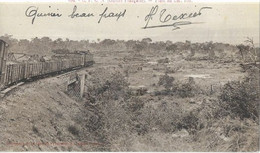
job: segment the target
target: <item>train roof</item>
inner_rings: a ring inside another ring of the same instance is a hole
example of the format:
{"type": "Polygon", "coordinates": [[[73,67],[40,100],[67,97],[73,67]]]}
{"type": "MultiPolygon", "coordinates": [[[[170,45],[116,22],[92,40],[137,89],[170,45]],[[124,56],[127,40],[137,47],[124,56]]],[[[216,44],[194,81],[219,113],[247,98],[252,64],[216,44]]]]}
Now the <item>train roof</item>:
{"type": "Polygon", "coordinates": [[[71,51],[67,49],[55,49],[57,50],[52,50],[52,52],[54,52],[56,54],[91,54],[89,50],[79,50],[71,51]]]}
{"type": "Polygon", "coordinates": [[[85,51],[80,50],[78,51],[73,52],[76,53],[85,53],[90,54],[90,51],[89,50],[85,51]]]}

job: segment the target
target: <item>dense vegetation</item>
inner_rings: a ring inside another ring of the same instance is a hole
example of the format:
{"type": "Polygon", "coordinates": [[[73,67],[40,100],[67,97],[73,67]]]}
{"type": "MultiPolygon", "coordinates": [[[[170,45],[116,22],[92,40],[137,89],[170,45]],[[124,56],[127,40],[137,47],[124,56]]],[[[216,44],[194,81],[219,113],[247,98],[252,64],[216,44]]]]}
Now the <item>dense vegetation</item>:
{"type": "MultiPolygon", "coordinates": [[[[171,101],[171,97],[176,100],[180,100],[192,97],[207,96],[207,94],[198,88],[195,81],[191,78],[186,82],[182,82],[174,79],[166,74],[159,79],[158,86],[164,86],[163,90],[153,95],[146,94],[137,96],[129,87],[123,72],[120,69],[110,70],[108,74],[106,69],[101,68],[90,72],[90,77],[87,83],[88,89],[86,96],[86,103],[87,107],[92,106],[98,110],[96,114],[88,117],[86,125],[89,130],[96,133],[100,137],[102,142],[109,144],[113,151],[130,151],[135,143],[136,138],[149,138],[154,134],[159,134],[160,136],[153,139],[170,139],[163,134],[173,134],[183,130],[187,131],[194,144],[213,142],[215,143],[205,147],[203,151],[222,150],[221,145],[228,147],[226,151],[240,151],[257,150],[258,136],[253,129],[252,131],[251,126],[259,124],[259,105],[257,88],[258,88],[256,76],[257,74],[256,69],[250,71],[248,76],[241,82],[230,82],[224,85],[223,90],[218,93],[214,96],[210,96],[203,101],[200,107],[190,110],[186,110],[178,103],[171,101]],[[237,145],[237,141],[241,141],[241,144],[237,145]]],[[[171,146],[162,149],[168,151],[172,150],[171,146]]],[[[161,141],[156,145],[164,145],[165,142],[161,141]]],[[[138,151],[139,148],[133,148],[138,151]]]]}
{"type": "MultiPolygon", "coordinates": [[[[52,40],[48,37],[18,40],[11,37],[7,35],[0,37],[5,40],[9,45],[10,52],[45,55],[52,53],[52,50],[57,50],[61,49],[65,52],[77,50],[90,50],[93,52],[98,52],[115,50],[126,51],[133,51],[134,53],[124,59],[130,62],[151,53],[155,56],[163,51],[176,57],[183,61],[189,61],[191,66],[194,62],[202,61],[206,61],[202,68],[209,69],[205,63],[210,62],[220,62],[223,66],[227,63],[236,64],[250,63],[249,67],[243,64],[241,73],[245,73],[244,79],[239,81],[231,81],[225,84],[221,89],[214,92],[206,88],[199,86],[192,76],[185,80],[179,80],[169,75],[179,70],[181,68],[171,69],[165,69],[164,74],[160,76],[157,82],[151,82],[158,90],[148,94],[146,90],[140,90],[137,92],[130,88],[127,80],[131,72],[129,67],[124,67],[122,62],[115,68],[99,68],[93,69],[89,72],[86,83],[87,89],[82,100],[86,105],[86,109],[92,108],[94,113],[84,112],[78,116],[78,121],[85,123],[88,132],[95,133],[99,139],[98,141],[108,145],[109,147],[103,150],[110,151],[138,151],[143,150],[145,146],[138,146],[138,141],[145,141],[145,143],[151,151],[180,151],[177,149],[188,147],[181,144],[189,144],[194,147],[199,145],[199,150],[191,150],[194,151],[258,151],[259,136],[255,127],[259,128],[259,64],[259,48],[255,47],[251,39],[247,40],[245,45],[240,45],[236,46],[228,44],[208,42],[203,43],[179,42],[174,43],[170,41],[162,42],[154,42],[149,38],[145,38],[141,40],[113,40],[109,39],[93,41],[84,40],[78,41],[68,39],[64,40],[60,39],[52,40]],[[194,104],[200,102],[199,106],[194,104]]],[[[154,65],[153,70],[160,69],[160,66],[164,66],[171,61],[169,58],[158,59],[158,68],[154,65]]],[[[72,126],[67,129],[74,135],[79,135],[78,128],[72,126]]]]}
{"type": "MultiPolygon", "coordinates": [[[[18,40],[14,38],[10,35],[3,35],[5,36],[0,36],[0,38],[8,43],[10,52],[20,53],[35,54],[48,54],[52,52],[52,50],[63,49],[65,53],[68,50],[72,51],[79,50],[103,51],[108,50],[127,50],[144,51],[142,50],[149,51],[155,51],[166,50],[170,52],[178,52],[192,48],[192,50],[200,50],[206,53],[210,51],[208,50],[213,50],[224,51],[224,49],[231,50],[235,50],[237,46],[233,46],[229,44],[208,42],[204,43],[191,43],[190,41],[173,43],[172,41],[165,41],[167,42],[161,41],[154,42],[149,38],[145,38],[141,40],[116,40],[106,39],[102,40],[98,39],[95,41],[83,40],[77,41],[79,40],[71,40],[67,38],[65,40],[60,38],[53,40],[48,37],[37,38],[39,37],[32,38],[31,40],[23,39],[18,40]]],[[[209,54],[214,54],[213,52],[209,54]]]]}

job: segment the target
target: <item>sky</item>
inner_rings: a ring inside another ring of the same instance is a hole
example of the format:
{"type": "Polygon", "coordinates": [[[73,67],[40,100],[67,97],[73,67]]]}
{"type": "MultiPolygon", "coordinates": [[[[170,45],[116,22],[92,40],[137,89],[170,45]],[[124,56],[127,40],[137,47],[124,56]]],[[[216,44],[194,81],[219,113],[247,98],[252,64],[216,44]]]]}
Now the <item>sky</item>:
{"type": "Polygon", "coordinates": [[[20,39],[30,39],[36,37],[42,37],[46,36],[53,39],[62,38],[68,38],[74,40],[121,39],[125,40],[134,39],[140,39],[148,37],[155,41],[163,41],[170,40],[174,42],[188,40],[192,42],[203,42],[207,41],[220,42],[235,44],[240,44],[248,37],[253,38],[256,43],[259,43],[259,3],[209,3],[163,4],[105,4],[99,3],[94,4],[80,3],[76,4],[77,8],[76,12],[80,14],[85,13],[91,13],[95,16],[89,17],[72,18],[68,16],[72,13],[76,3],[0,3],[0,36],[6,34],[11,35],[15,38],[20,39]],[[158,11],[152,17],[148,25],[150,26],[172,24],[178,21],[187,21],[201,24],[182,25],[178,30],[173,30],[173,27],[165,27],[142,29],[146,24],[145,18],[156,5],[158,5],[158,11]],[[62,17],[36,17],[32,25],[32,18],[25,15],[27,9],[31,6],[38,8],[37,13],[47,13],[52,12],[62,14],[62,17]],[[183,13],[191,14],[198,11],[203,7],[210,7],[213,9],[205,9],[201,11],[201,15],[189,19],[175,20],[171,20],[175,15],[179,16],[183,13]],[[112,13],[122,13],[126,10],[125,14],[118,19],[115,17],[105,18],[104,16],[98,24],[101,15],[107,7],[106,14],[112,13]],[[161,20],[169,14],[170,21],[164,23],[160,22],[160,14],[162,14],[161,20]],[[160,12],[165,9],[165,13],[160,12]]]}

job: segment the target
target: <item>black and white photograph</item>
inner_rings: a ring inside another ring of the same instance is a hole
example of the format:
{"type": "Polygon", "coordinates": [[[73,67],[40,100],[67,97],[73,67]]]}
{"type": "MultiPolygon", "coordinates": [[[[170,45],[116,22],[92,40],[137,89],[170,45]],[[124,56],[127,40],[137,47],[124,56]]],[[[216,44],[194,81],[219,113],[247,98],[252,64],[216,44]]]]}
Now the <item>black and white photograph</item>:
{"type": "Polygon", "coordinates": [[[142,0],[109,0],[109,3],[102,0],[94,3],[70,1],[66,2],[0,2],[0,152],[100,152],[259,152],[259,97],[260,93],[259,82],[260,57],[259,38],[259,2],[198,2],[174,0],[157,0],[153,3],[142,0]]]}

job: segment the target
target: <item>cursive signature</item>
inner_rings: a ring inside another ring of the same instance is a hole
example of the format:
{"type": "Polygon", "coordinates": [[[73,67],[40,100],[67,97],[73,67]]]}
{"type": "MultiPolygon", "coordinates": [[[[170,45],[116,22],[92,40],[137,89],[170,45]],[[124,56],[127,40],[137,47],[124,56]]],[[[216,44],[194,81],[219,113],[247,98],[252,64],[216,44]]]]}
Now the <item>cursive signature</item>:
{"type": "Polygon", "coordinates": [[[202,15],[202,10],[208,9],[212,9],[212,7],[203,7],[198,10],[198,11],[190,13],[182,13],[178,15],[167,14],[166,11],[167,11],[166,9],[162,9],[158,15],[159,6],[157,5],[152,7],[148,15],[145,16],[145,21],[146,23],[144,27],[141,28],[145,29],[150,28],[169,27],[173,27],[173,31],[174,30],[180,29],[180,26],[194,24],[200,24],[204,22],[195,22],[187,21],[188,19],[195,18],[202,15]],[[158,19],[161,24],[159,25],[155,25],[151,26],[150,24],[151,20],[155,17],[159,17],[158,19]]]}

